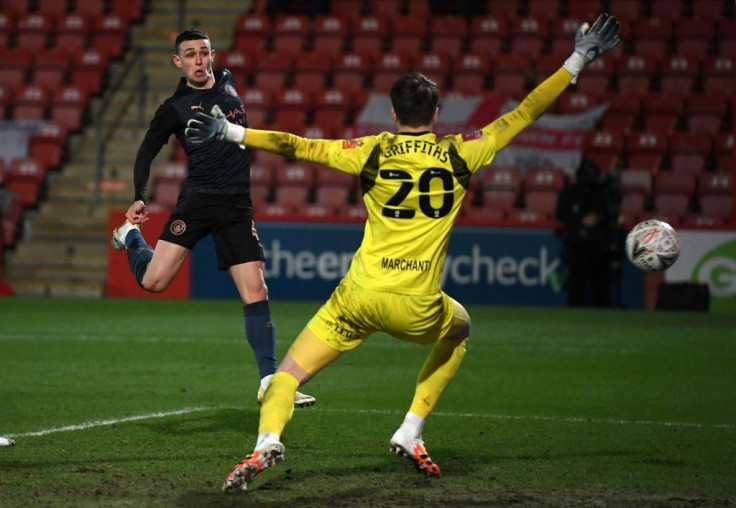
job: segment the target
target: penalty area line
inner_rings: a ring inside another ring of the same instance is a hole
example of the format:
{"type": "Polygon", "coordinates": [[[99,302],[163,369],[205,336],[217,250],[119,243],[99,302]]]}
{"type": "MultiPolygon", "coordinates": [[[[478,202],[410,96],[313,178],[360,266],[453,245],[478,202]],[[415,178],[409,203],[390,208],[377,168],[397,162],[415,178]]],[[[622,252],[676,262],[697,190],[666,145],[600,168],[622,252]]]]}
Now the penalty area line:
{"type": "Polygon", "coordinates": [[[70,425],[62,427],[56,427],[38,431],[10,434],[14,437],[23,437],[42,436],[55,433],[82,430],[98,427],[115,425],[115,424],[145,420],[162,418],[217,409],[222,409],[215,407],[193,407],[176,410],[137,415],[113,419],[97,420],[75,425],[70,425]]]}
{"type": "MultiPolygon", "coordinates": [[[[514,415],[434,411],[433,416],[438,417],[461,418],[475,418],[495,420],[528,421],[537,421],[563,423],[576,423],[624,425],[639,425],[706,429],[736,429],[736,425],[728,424],[664,421],[634,420],[607,418],[565,417],[538,415],[514,415]]],[[[41,436],[57,433],[88,429],[130,422],[154,419],[160,419],[172,416],[215,410],[243,410],[243,407],[225,406],[195,407],[137,415],[112,419],[90,421],[85,423],[52,428],[36,431],[12,434],[5,434],[15,438],[41,436]]],[[[304,412],[365,414],[398,415],[404,414],[399,410],[330,408],[307,408],[304,412]]]]}

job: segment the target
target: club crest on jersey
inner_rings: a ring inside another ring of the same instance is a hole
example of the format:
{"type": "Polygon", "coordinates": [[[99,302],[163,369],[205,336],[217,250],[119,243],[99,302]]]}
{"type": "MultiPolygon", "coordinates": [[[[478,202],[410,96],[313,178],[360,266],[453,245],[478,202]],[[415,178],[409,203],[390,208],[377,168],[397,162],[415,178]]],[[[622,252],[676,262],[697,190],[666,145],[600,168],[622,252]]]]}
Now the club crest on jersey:
{"type": "Polygon", "coordinates": [[[178,236],[184,233],[186,229],[186,225],[184,221],[180,220],[176,220],[170,225],[170,230],[172,234],[178,236]]]}
{"type": "Polygon", "coordinates": [[[474,140],[479,139],[483,136],[482,135],[481,131],[477,130],[474,131],[469,133],[462,134],[462,137],[463,141],[470,141],[474,140]]]}
{"type": "Polygon", "coordinates": [[[232,85],[228,84],[227,83],[224,87],[225,92],[229,95],[235,97],[237,96],[237,93],[235,89],[232,85]]]}
{"type": "Polygon", "coordinates": [[[342,144],[342,148],[345,149],[352,149],[363,145],[363,142],[357,139],[352,139],[350,140],[343,140],[342,144]]]}

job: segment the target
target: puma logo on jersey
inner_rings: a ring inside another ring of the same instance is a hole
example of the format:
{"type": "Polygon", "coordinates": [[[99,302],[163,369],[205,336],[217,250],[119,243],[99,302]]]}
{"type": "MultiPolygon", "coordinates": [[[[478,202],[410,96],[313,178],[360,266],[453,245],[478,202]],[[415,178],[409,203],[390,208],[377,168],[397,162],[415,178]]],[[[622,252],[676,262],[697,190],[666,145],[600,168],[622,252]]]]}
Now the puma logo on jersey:
{"type": "Polygon", "coordinates": [[[190,105],[190,109],[193,110],[199,109],[204,111],[204,109],[201,104],[195,105],[190,105]]]}

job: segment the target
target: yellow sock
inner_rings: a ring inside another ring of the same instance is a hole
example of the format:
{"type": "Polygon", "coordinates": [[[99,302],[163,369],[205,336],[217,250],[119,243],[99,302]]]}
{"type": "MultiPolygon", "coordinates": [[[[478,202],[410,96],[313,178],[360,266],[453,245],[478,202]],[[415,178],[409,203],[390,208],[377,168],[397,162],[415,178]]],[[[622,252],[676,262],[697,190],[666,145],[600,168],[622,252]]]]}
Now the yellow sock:
{"type": "Polygon", "coordinates": [[[441,339],[437,341],[425,363],[418,377],[416,390],[409,412],[426,419],[432,411],[440,397],[455,376],[465,354],[466,350],[467,338],[462,340],[441,339]]]}
{"type": "Polygon", "coordinates": [[[291,419],[294,409],[294,403],[295,393],[299,385],[299,381],[293,376],[285,372],[277,372],[273,377],[265,394],[260,413],[259,434],[267,432],[271,432],[281,436],[282,432],[291,419]]]}

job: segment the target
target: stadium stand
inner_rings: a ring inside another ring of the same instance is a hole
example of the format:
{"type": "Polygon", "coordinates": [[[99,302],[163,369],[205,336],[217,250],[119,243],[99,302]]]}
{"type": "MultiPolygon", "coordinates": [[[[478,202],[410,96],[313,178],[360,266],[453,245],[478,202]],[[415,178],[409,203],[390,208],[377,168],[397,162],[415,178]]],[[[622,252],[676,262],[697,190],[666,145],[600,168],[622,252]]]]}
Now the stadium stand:
{"type": "MultiPolygon", "coordinates": [[[[265,1],[255,1],[253,12],[214,0],[218,10],[230,9],[232,16],[220,16],[225,38],[216,30],[218,55],[217,64],[233,71],[251,126],[292,130],[305,136],[350,137],[357,114],[371,92],[386,92],[397,75],[411,68],[424,72],[440,83],[444,94],[481,95],[492,92],[519,99],[557,67],[572,47],[571,37],[582,19],[590,21],[605,8],[621,19],[626,42],[616,52],[589,65],[579,83],[564,94],[554,106],[554,113],[575,114],[603,102],[610,106],[600,123],[584,137],[583,154],[607,172],[619,170],[624,191],[620,219],[624,225],[648,217],[671,217],[675,223],[695,227],[718,227],[731,222],[733,210],[733,57],[736,45],[733,2],[722,0],[490,0],[478,4],[479,14],[469,17],[431,13],[425,0],[332,0],[330,13],[311,18],[292,1],[293,10],[272,19],[265,14],[265,1]],[[668,179],[677,179],[684,188],[674,192],[668,179]]],[[[51,122],[57,133],[41,132],[29,139],[29,156],[42,175],[41,183],[18,185],[17,161],[4,161],[3,188],[13,187],[22,194],[13,209],[2,214],[4,248],[13,248],[20,235],[24,207],[37,210],[33,231],[44,231],[45,200],[54,204],[91,199],[89,183],[94,177],[87,162],[72,161],[68,141],[78,136],[84,149],[79,161],[93,159],[88,108],[91,100],[108,93],[108,69],[130,46],[145,46],[151,61],[169,56],[171,40],[150,39],[145,27],[161,22],[153,0],[103,1],[0,0],[0,43],[4,57],[0,65],[0,114],[10,122],[18,116],[51,122]],[[129,42],[131,24],[140,23],[142,39],[129,42]],[[51,182],[44,177],[51,170],[60,173],[51,182]]],[[[252,171],[254,201],[265,217],[286,217],[299,211],[316,219],[338,217],[358,221],[365,213],[355,187],[324,181],[323,172],[305,165],[312,178],[283,180],[293,165],[282,157],[258,152],[252,171]]],[[[471,180],[474,187],[462,209],[462,218],[480,222],[550,225],[554,190],[536,188],[529,180],[539,172],[490,167],[471,180]]],[[[111,152],[104,171],[111,189],[129,179],[134,147],[120,163],[111,152]]],[[[173,205],[176,182],[166,192],[156,171],[151,193],[164,208],[173,205]]],[[[116,136],[141,136],[128,115],[116,136]]],[[[154,82],[146,101],[149,109],[160,102],[154,82]]],[[[187,162],[182,148],[171,148],[171,162],[187,162]]],[[[120,191],[121,201],[129,200],[128,191],[120,191]]],[[[105,198],[116,200],[113,190],[105,198]]]]}

